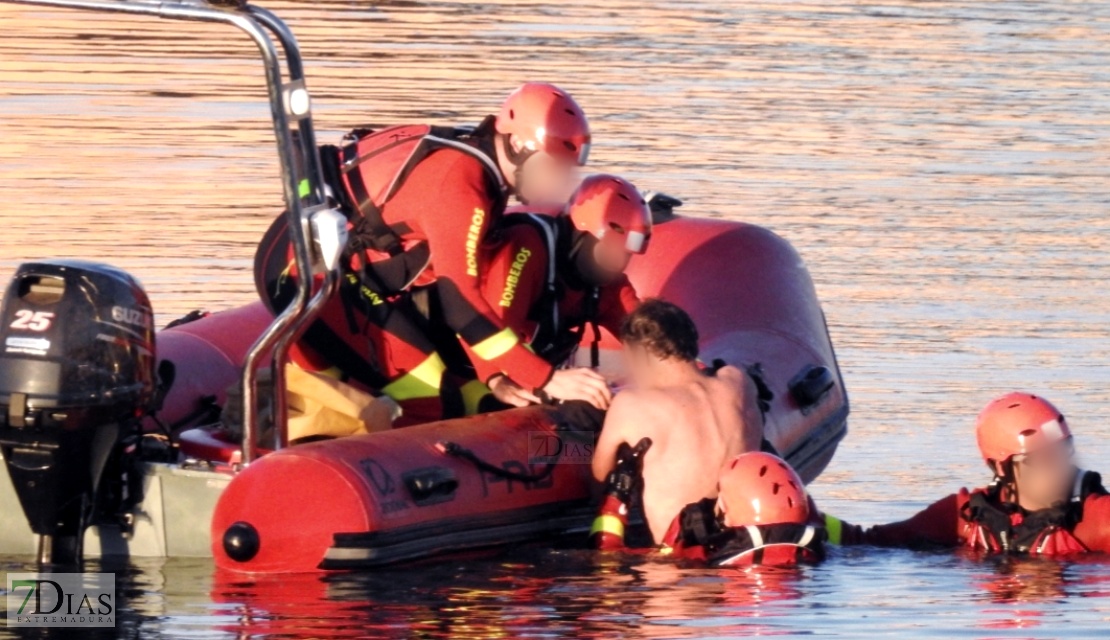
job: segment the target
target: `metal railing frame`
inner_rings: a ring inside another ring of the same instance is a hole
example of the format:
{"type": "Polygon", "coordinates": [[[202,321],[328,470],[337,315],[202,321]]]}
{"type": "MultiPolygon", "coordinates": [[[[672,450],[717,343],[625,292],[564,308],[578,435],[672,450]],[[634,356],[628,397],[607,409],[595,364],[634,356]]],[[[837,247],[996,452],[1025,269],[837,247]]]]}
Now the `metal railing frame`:
{"type": "Polygon", "coordinates": [[[237,0],[178,0],[161,2],[148,0],[0,0],[8,3],[154,16],[166,19],[222,23],[236,27],[250,36],[259,50],[263,63],[282,179],[282,186],[294,256],[298,287],[293,301],[273,321],[250,348],[245,360],[241,378],[243,405],[242,464],[249,464],[258,456],[259,416],[258,367],[269,353],[273,379],[271,406],[276,449],[287,445],[287,410],[285,400],[284,365],[292,342],[314,318],[337,284],[337,272],[323,268],[320,255],[315,251],[309,216],[325,203],[325,189],[311,116],[310,98],[305,85],[303,64],[297,41],[285,23],[266,9],[237,0]],[[285,61],[287,80],[283,78],[281,62],[274,39],[280,44],[285,61]],[[316,294],[312,293],[314,277],[323,271],[324,279],[316,294]],[[293,135],[292,122],[297,123],[297,135],[293,135]]]}

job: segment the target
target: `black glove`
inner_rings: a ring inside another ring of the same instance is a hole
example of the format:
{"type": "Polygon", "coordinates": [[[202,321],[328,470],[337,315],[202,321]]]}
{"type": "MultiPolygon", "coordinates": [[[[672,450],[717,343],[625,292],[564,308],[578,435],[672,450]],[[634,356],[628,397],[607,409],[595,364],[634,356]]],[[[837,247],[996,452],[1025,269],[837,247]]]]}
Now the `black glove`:
{"type": "Polygon", "coordinates": [[[774,394],[767,384],[761,363],[756,363],[746,367],[745,371],[754,383],[757,389],[757,398],[759,407],[763,416],[764,424],[766,420],[766,415],[770,408],[770,403],[774,398],[774,394]]]}
{"type": "Polygon", "coordinates": [[[606,479],[606,491],[627,505],[631,503],[631,499],[642,489],[642,477],[643,457],[652,445],[651,439],[645,437],[640,440],[635,447],[631,447],[627,442],[622,442],[617,449],[615,466],[606,479]]]}

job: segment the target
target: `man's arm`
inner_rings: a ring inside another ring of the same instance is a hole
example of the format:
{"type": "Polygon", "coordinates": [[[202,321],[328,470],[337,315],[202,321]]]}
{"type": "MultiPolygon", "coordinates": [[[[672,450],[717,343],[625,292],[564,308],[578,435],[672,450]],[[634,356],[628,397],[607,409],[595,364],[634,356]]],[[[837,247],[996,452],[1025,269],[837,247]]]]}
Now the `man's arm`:
{"type": "Polygon", "coordinates": [[[870,545],[892,547],[916,547],[930,545],[952,547],[959,546],[963,524],[959,510],[967,500],[966,489],[936,502],[907,520],[884,525],[875,526],[868,529],[842,521],[826,513],[825,520],[831,543],[845,545],[870,545]]]}
{"type": "Polygon", "coordinates": [[[717,371],[717,377],[731,386],[735,391],[735,410],[741,421],[742,445],[744,452],[761,451],[764,433],[762,412],[759,406],[758,393],[755,383],[747,373],[735,366],[726,366],[717,371]]]}
{"type": "Polygon", "coordinates": [[[629,431],[630,421],[633,417],[633,406],[636,401],[636,390],[625,390],[616,396],[606,415],[605,420],[594,453],[592,461],[592,470],[595,480],[600,483],[604,483],[609,473],[613,470],[617,451],[621,443],[626,442],[630,436],[629,431]]]}

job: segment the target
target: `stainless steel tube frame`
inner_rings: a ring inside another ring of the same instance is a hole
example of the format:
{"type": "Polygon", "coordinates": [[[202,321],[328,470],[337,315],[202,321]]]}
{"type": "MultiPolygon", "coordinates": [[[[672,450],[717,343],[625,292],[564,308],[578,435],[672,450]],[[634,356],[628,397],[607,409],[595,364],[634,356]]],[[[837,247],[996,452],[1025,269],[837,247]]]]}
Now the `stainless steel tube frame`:
{"type": "MultiPolygon", "coordinates": [[[[299,278],[299,285],[293,302],[277,317],[252,346],[246,358],[242,378],[244,410],[243,441],[243,463],[248,465],[256,456],[258,424],[257,365],[264,354],[272,352],[275,362],[282,362],[295,329],[308,323],[297,321],[308,311],[313,271],[308,238],[305,230],[294,149],[277,50],[266,32],[267,28],[281,41],[290,70],[291,82],[303,81],[303,68],[295,39],[284,24],[271,13],[243,2],[229,1],[210,3],[203,0],[159,2],[143,0],[0,0],[9,3],[157,16],[161,18],[222,23],[233,25],[248,34],[256,44],[263,60],[274,130],[283,182],[283,190],[297,271],[311,276],[299,278]]],[[[320,200],[324,191],[310,118],[300,115],[302,152],[311,149],[304,159],[311,195],[320,200]]],[[[280,366],[276,366],[273,404],[275,425],[282,434],[285,430],[285,399],[280,366]]]]}

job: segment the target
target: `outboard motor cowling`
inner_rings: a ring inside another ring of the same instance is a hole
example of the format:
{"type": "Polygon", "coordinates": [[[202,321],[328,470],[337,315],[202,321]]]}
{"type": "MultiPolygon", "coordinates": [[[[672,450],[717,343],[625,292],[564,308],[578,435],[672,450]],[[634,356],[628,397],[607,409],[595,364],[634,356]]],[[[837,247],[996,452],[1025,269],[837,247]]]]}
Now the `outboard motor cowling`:
{"type": "Polygon", "coordinates": [[[80,558],[80,540],[93,512],[98,485],[106,463],[127,436],[138,434],[138,419],[149,411],[156,387],[153,316],[148,297],[136,279],[113,266],[74,260],[54,260],[22,264],[7,290],[0,313],[0,449],[32,531],[41,536],[40,561],[68,561],[80,558]]]}

